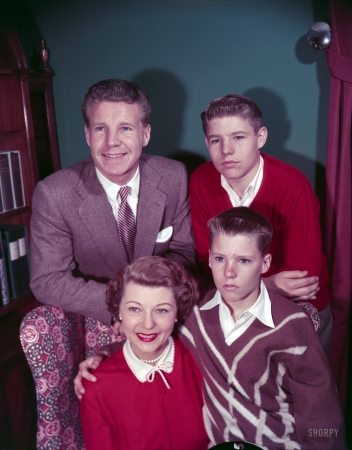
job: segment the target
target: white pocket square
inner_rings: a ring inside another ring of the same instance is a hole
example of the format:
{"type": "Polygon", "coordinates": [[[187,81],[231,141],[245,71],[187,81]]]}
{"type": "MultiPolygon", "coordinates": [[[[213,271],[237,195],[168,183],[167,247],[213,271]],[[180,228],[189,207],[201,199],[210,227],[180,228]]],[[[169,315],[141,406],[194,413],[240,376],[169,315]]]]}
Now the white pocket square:
{"type": "Polygon", "coordinates": [[[159,232],[157,236],[156,242],[159,243],[167,242],[171,237],[173,232],[173,226],[170,226],[160,231],[159,232]]]}

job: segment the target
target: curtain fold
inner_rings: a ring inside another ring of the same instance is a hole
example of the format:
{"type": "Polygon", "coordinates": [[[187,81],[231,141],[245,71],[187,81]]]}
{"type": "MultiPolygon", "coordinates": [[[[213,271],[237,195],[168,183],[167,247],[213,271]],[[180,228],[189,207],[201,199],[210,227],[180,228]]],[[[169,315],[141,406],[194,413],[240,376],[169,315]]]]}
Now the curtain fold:
{"type": "Polygon", "coordinates": [[[331,307],[334,318],[334,322],[329,360],[336,381],[343,410],[345,410],[346,404],[348,365],[349,317],[351,306],[352,287],[351,280],[352,276],[351,199],[351,172],[352,168],[351,159],[352,125],[352,2],[348,0],[330,0],[329,6],[332,35],[332,42],[330,48],[326,50],[326,58],[330,71],[330,97],[326,171],[327,193],[326,232],[326,249],[329,262],[331,279],[331,307]]]}

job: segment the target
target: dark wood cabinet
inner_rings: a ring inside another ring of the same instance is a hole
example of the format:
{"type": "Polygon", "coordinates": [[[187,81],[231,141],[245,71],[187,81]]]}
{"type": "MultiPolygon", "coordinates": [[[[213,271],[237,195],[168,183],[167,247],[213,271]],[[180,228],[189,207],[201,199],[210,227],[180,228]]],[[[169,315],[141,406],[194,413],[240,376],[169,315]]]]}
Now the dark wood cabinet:
{"type": "MultiPolygon", "coordinates": [[[[0,223],[27,225],[28,233],[31,213],[31,200],[36,183],[54,171],[59,170],[59,162],[52,92],[52,80],[54,73],[50,70],[44,70],[40,73],[34,73],[29,70],[26,58],[21,44],[14,32],[7,24],[0,22],[0,150],[16,150],[20,152],[25,201],[25,206],[18,209],[0,213],[0,223]]],[[[36,406],[34,382],[29,367],[23,354],[19,338],[19,328],[22,319],[27,312],[39,305],[31,293],[11,301],[7,306],[0,306],[0,450],[27,450],[35,448],[36,418],[36,406]]]]}

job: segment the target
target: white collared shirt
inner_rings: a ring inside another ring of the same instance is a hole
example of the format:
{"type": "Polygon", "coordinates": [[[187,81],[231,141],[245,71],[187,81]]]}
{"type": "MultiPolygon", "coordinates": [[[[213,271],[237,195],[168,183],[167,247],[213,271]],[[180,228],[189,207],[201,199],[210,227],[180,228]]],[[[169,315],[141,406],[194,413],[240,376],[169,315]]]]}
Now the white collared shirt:
{"type": "Polygon", "coordinates": [[[121,186],[110,181],[95,167],[96,173],[99,180],[106,194],[113,211],[114,216],[117,221],[118,208],[121,202],[120,195],[119,197],[118,193],[121,187],[126,186],[132,187],[127,199],[127,201],[131,208],[136,220],[137,212],[138,198],[140,182],[140,171],[138,166],[135,174],[133,178],[125,185],[121,186]]]}
{"type": "Polygon", "coordinates": [[[221,184],[228,194],[233,207],[244,206],[249,207],[257,193],[261,185],[263,179],[264,163],[262,156],[260,156],[260,162],[259,167],[256,174],[244,192],[241,198],[238,195],[232,188],[226,179],[222,174],[221,176],[221,184]]]}
{"type": "Polygon", "coordinates": [[[173,369],[174,364],[175,348],[174,342],[172,337],[170,335],[169,340],[169,347],[167,352],[163,356],[154,366],[150,364],[144,362],[139,359],[133,352],[129,341],[127,339],[123,347],[124,356],[129,367],[138,380],[143,383],[148,381],[152,382],[154,379],[156,371],[160,374],[167,387],[169,387],[167,382],[162,372],[171,373],[173,369]]]}
{"type": "Polygon", "coordinates": [[[221,328],[223,332],[226,344],[229,346],[246,331],[256,318],[262,322],[265,325],[274,329],[274,325],[271,310],[271,302],[269,294],[263,281],[261,279],[260,288],[260,293],[256,301],[249,309],[245,311],[238,317],[237,321],[234,320],[229,309],[223,300],[219,291],[217,290],[213,298],[200,308],[200,310],[209,310],[219,305],[219,316],[221,328]]]}

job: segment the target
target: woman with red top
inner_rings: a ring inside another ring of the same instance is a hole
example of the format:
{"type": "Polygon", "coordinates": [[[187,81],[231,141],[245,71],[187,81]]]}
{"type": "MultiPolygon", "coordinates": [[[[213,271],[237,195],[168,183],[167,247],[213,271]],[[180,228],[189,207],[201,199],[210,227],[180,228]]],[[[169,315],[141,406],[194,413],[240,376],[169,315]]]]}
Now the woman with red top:
{"type": "Polygon", "coordinates": [[[204,426],[202,415],[203,401],[201,387],[202,377],[193,357],[178,339],[171,336],[175,323],[184,319],[189,315],[198,298],[198,293],[196,283],[183,267],[176,263],[156,256],[140,258],[118,273],[116,277],[107,284],[107,307],[117,322],[114,326],[117,331],[122,321],[126,341],[122,348],[103,362],[94,373],[97,379],[96,383],[84,382],[85,393],[81,402],[81,416],[86,449],[123,450],[147,449],[160,450],[206,450],[209,442],[204,426]]]}

